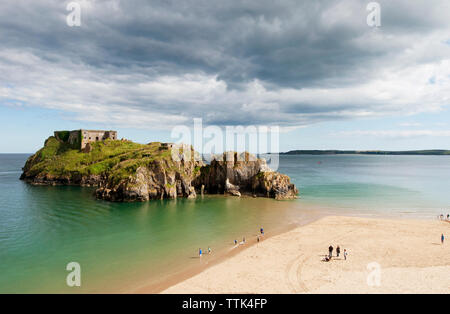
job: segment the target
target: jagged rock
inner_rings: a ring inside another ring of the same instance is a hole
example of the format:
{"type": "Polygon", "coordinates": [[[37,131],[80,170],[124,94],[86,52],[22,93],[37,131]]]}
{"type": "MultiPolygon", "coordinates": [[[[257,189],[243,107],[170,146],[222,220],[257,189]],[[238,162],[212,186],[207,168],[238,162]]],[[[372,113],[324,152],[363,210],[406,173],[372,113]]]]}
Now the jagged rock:
{"type": "Polygon", "coordinates": [[[190,199],[196,198],[197,195],[195,191],[195,188],[191,186],[189,189],[189,195],[187,197],[190,199]]]}
{"type": "Polygon", "coordinates": [[[206,166],[202,169],[202,174],[196,181],[195,186],[204,185],[207,192],[213,194],[222,193],[239,196],[244,193],[253,196],[261,196],[274,198],[278,200],[287,199],[293,199],[297,197],[298,191],[294,184],[290,183],[290,177],[271,170],[264,159],[257,159],[255,156],[248,153],[238,154],[234,152],[228,152],[219,156],[215,156],[210,165],[206,166]]]}
{"type": "Polygon", "coordinates": [[[177,162],[170,160],[156,160],[146,166],[142,166],[137,169],[136,173],[122,179],[117,184],[117,179],[113,176],[109,177],[95,193],[98,198],[114,201],[146,201],[152,199],[175,199],[178,197],[196,198],[195,187],[191,184],[196,175],[195,170],[196,167],[201,167],[204,163],[195,161],[181,161],[177,162]]]}
{"type": "Polygon", "coordinates": [[[279,200],[286,199],[293,199],[297,198],[298,191],[294,184],[290,183],[290,178],[286,175],[271,171],[267,171],[265,172],[261,172],[253,178],[252,187],[256,194],[263,195],[279,200]]]}
{"type": "Polygon", "coordinates": [[[241,195],[241,193],[239,191],[239,186],[234,185],[230,183],[228,178],[227,177],[225,184],[225,194],[231,194],[229,195],[240,197],[241,195]]]}
{"type": "Polygon", "coordinates": [[[78,174],[68,175],[57,175],[41,173],[35,176],[29,176],[25,172],[21,175],[20,179],[25,181],[33,185],[54,185],[52,186],[61,185],[70,185],[92,187],[99,186],[103,179],[103,176],[99,175],[82,175],[78,174]]]}

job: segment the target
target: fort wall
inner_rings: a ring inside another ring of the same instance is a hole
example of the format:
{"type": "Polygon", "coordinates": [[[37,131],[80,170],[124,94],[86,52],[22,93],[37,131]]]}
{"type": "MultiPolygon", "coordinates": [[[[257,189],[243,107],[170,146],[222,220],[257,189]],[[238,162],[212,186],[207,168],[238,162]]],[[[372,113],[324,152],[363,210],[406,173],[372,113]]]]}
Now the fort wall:
{"type": "Polygon", "coordinates": [[[90,130],[80,129],[82,130],[64,131],[55,131],[54,135],[57,139],[61,141],[69,144],[73,147],[79,149],[84,149],[88,143],[91,143],[108,139],[117,140],[117,131],[107,130],[90,130]]]}

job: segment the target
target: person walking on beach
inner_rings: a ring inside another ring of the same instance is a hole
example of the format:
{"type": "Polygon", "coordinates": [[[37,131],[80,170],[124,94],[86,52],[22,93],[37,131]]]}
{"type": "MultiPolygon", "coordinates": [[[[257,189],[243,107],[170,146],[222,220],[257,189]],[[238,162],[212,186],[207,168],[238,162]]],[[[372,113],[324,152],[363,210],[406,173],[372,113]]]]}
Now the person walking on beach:
{"type": "Polygon", "coordinates": [[[237,240],[234,240],[234,244],[237,245],[238,244],[237,240]]]}
{"type": "Polygon", "coordinates": [[[344,250],[344,254],[343,252],[344,258],[345,261],[347,257],[347,255],[348,254],[345,248],[344,250]]]}
{"type": "Polygon", "coordinates": [[[337,257],[339,257],[340,253],[340,249],[339,244],[336,249],[337,257]]]}
{"type": "Polygon", "coordinates": [[[199,248],[199,256],[201,259],[202,255],[202,250],[203,249],[199,248]]]}
{"type": "Polygon", "coordinates": [[[264,235],[264,230],[261,226],[260,231],[261,235],[264,235]]]}
{"type": "Polygon", "coordinates": [[[208,247],[208,254],[211,254],[211,249],[212,248],[208,247]]]}
{"type": "Polygon", "coordinates": [[[443,234],[441,234],[441,244],[444,244],[444,239],[445,239],[443,234]]]}
{"type": "Polygon", "coordinates": [[[331,258],[332,257],[333,247],[331,244],[329,247],[329,257],[331,258]]]}

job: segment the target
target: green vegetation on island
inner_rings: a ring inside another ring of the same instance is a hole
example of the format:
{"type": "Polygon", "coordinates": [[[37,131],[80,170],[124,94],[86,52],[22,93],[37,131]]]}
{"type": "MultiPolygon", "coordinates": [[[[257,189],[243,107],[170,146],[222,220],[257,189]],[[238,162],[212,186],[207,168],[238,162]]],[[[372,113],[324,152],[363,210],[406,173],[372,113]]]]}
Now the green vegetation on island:
{"type": "Polygon", "coordinates": [[[238,153],[224,154],[221,159],[212,161],[210,165],[205,165],[198,155],[191,146],[178,146],[175,152],[172,144],[156,142],[145,144],[139,144],[126,140],[104,139],[96,138],[82,147],[75,148],[73,142],[68,139],[68,135],[63,131],[47,139],[43,148],[27,159],[20,179],[34,185],[73,185],[98,187],[95,193],[97,198],[112,201],[147,201],[151,199],[174,199],[178,197],[196,198],[197,193],[228,194],[241,197],[241,193],[278,199],[291,199],[296,197],[298,191],[288,176],[270,170],[267,166],[265,160],[253,158],[247,153],[240,154],[244,159],[238,158],[238,153]]]}
{"type": "Polygon", "coordinates": [[[157,159],[167,159],[171,156],[169,151],[160,149],[162,143],[156,142],[147,145],[135,143],[130,141],[108,140],[90,143],[92,150],[88,153],[84,153],[78,149],[74,149],[72,145],[58,140],[52,136],[47,139],[43,148],[29,158],[24,168],[25,177],[37,177],[40,175],[45,175],[57,177],[65,176],[66,177],[75,175],[82,176],[110,174],[120,178],[126,177],[135,172],[138,167],[147,165],[157,159]]]}

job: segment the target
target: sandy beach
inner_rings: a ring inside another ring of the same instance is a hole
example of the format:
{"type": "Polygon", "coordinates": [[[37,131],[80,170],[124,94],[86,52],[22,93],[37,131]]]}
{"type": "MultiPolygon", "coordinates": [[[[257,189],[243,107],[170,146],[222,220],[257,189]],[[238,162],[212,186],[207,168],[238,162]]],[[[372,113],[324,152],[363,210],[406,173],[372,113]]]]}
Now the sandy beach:
{"type": "Polygon", "coordinates": [[[450,293],[450,223],[441,221],[380,219],[330,216],[279,235],[267,238],[256,244],[246,244],[247,248],[239,247],[238,253],[220,263],[210,267],[198,274],[163,291],[162,293],[192,293],[196,294],[213,293],[450,293]],[[337,258],[335,250],[331,262],[322,261],[330,244],[335,248],[339,245],[341,249],[341,256],[337,258]],[[446,236],[446,243],[440,244],[440,237],[442,233],[446,236]],[[349,253],[346,261],[342,255],[345,248],[349,253]]]}

